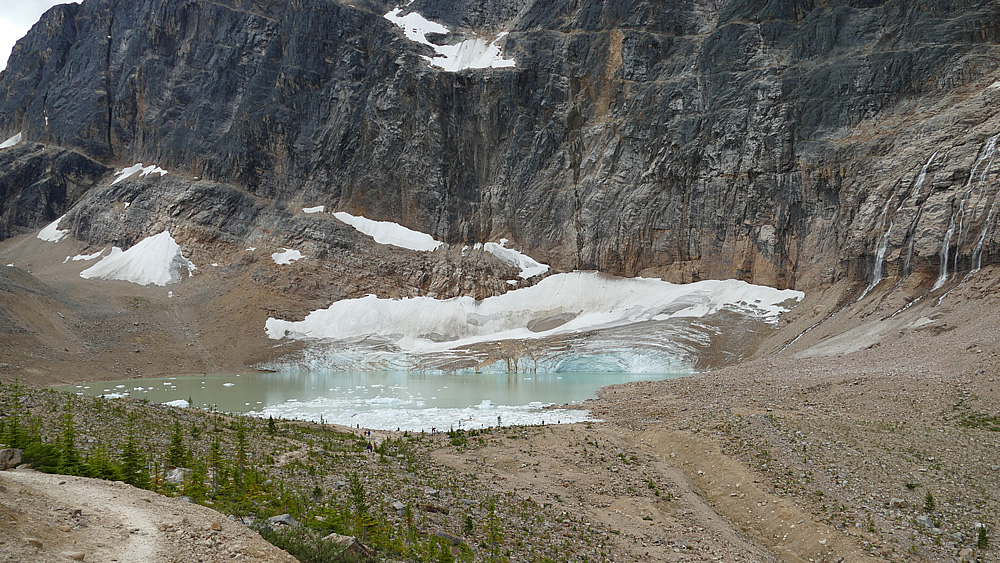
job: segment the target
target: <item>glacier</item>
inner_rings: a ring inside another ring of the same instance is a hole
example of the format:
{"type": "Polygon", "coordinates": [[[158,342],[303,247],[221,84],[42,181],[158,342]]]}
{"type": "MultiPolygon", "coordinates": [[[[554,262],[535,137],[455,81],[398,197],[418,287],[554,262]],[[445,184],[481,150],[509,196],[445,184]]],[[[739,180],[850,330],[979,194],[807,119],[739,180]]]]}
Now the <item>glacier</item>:
{"type": "Polygon", "coordinates": [[[647,373],[691,371],[697,351],[707,348],[712,336],[724,331],[727,324],[750,322],[770,324],[805,296],[801,291],[775,289],[735,280],[710,280],[681,285],[648,278],[620,278],[596,272],[575,272],[551,275],[535,285],[478,301],[468,296],[442,300],[426,297],[383,299],[373,295],[335,302],[328,308],[314,311],[298,322],[269,317],[264,326],[268,338],[306,341],[308,348],[273,369],[388,370],[442,372],[560,372],[605,371],[647,373]]]}

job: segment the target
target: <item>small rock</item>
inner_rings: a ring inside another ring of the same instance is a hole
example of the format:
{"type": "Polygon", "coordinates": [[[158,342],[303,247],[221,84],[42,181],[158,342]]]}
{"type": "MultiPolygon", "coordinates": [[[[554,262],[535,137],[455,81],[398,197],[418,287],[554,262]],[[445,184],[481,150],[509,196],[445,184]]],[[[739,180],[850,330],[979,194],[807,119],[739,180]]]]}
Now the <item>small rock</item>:
{"type": "Polygon", "coordinates": [[[182,485],[186,479],[187,475],[191,473],[191,470],[186,468],[177,467],[167,471],[165,481],[168,483],[176,485],[182,485]]]}
{"type": "Polygon", "coordinates": [[[31,546],[36,548],[37,549],[41,549],[42,547],[42,543],[39,539],[32,537],[28,537],[27,539],[26,537],[26,542],[31,546]]]}
{"type": "Polygon", "coordinates": [[[908,507],[908,503],[906,500],[897,498],[892,498],[890,502],[891,507],[895,509],[903,509],[908,507]]]}
{"type": "Polygon", "coordinates": [[[59,525],[58,529],[63,532],[69,532],[73,529],[68,525],[59,525]]]}
{"type": "Polygon", "coordinates": [[[959,552],[958,557],[959,561],[964,563],[965,562],[971,562],[974,560],[973,555],[973,550],[970,548],[964,548],[959,552]]]}
{"type": "Polygon", "coordinates": [[[397,501],[392,504],[392,508],[398,511],[404,511],[406,507],[406,505],[400,501],[397,501]]]}
{"type": "Polygon", "coordinates": [[[428,487],[424,489],[424,492],[425,496],[436,498],[440,498],[440,491],[429,487],[428,487]]]}
{"type": "Polygon", "coordinates": [[[923,526],[924,528],[931,529],[935,527],[932,520],[929,516],[925,515],[920,515],[922,516],[918,516],[916,520],[918,525],[923,526]]]}
{"type": "Polygon", "coordinates": [[[288,513],[268,518],[267,522],[272,528],[276,526],[282,526],[297,527],[300,523],[292,517],[288,513]]]}
{"type": "Polygon", "coordinates": [[[221,523],[217,520],[213,520],[215,521],[212,521],[209,527],[211,530],[215,530],[217,531],[222,529],[221,523]]]}
{"type": "Polygon", "coordinates": [[[77,561],[83,561],[85,558],[85,553],[79,552],[73,551],[75,552],[63,552],[63,555],[68,558],[77,561]]]}

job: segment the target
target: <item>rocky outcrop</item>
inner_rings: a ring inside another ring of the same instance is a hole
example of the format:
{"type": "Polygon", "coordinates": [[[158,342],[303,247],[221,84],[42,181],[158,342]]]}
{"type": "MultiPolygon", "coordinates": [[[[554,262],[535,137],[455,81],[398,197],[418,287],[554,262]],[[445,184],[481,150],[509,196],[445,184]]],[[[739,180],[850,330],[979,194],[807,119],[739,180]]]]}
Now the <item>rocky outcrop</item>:
{"type": "Polygon", "coordinates": [[[59,148],[47,147],[34,143],[22,143],[0,151],[0,239],[6,239],[38,228],[68,211],[85,193],[96,185],[109,171],[107,167],[75,151],[59,148]]]}
{"type": "MultiPolygon", "coordinates": [[[[328,234],[304,232],[296,221],[265,224],[254,208],[318,205],[398,222],[457,245],[508,237],[534,257],[563,270],[593,268],[624,275],[655,275],[678,281],[731,277],[772,285],[808,289],[846,278],[868,283],[884,276],[919,274],[927,283],[997,261],[1000,251],[996,222],[997,178],[990,140],[1000,129],[995,103],[1000,64],[1000,5],[986,0],[787,2],[689,0],[675,3],[507,0],[486,5],[468,0],[416,0],[405,8],[448,26],[454,33],[428,36],[448,45],[472,36],[495,38],[516,67],[446,72],[424,62],[431,48],[410,40],[383,15],[396,6],[374,1],[177,2],[170,0],[91,0],[53,8],[17,46],[0,81],[0,132],[23,132],[30,141],[73,149],[107,165],[152,162],[202,182],[173,202],[173,215],[150,213],[136,221],[216,224],[218,236],[240,241],[258,230],[302,236],[326,245],[328,234]]],[[[39,226],[59,211],[5,197],[0,204],[39,226]]],[[[75,211],[74,236],[85,237],[96,207],[75,211]]],[[[116,237],[135,240],[141,227],[125,223],[116,237]]],[[[22,158],[0,150],[4,162],[22,158]]]]}

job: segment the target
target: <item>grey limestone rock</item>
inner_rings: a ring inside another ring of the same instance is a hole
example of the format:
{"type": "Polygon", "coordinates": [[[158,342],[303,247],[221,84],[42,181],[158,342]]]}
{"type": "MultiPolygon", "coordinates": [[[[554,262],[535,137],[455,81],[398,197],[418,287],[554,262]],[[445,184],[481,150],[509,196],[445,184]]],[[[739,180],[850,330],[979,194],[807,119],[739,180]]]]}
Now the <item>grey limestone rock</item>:
{"type": "Polygon", "coordinates": [[[872,280],[877,270],[891,276],[971,270],[1000,256],[996,183],[990,139],[1000,131],[995,83],[1000,77],[1000,4],[986,0],[774,2],[744,0],[657,2],[419,0],[405,7],[449,26],[453,33],[430,39],[446,42],[507,32],[500,46],[517,67],[444,72],[421,59],[431,48],[411,41],[383,15],[396,5],[380,1],[262,1],[93,0],[51,8],[16,47],[0,80],[0,133],[25,132],[25,147],[0,150],[0,163],[18,171],[17,191],[0,193],[0,239],[43,225],[73,205],[88,188],[104,190],[95,205],[74,207],[74,236],[133,240],[156,223],[175,222],[237,241],[267,229],[329,245],[344,235],[338,231],[320,231],[282,211],[301,204],[319,205],[397,222],[457,245],[509,237],[532,256],[561,270],[594,268],[623,275],[662,275],[677,281],[731,277],[780,286],[808,288],[843,279],[872,280]],[[104,168],[135,163],[155,163],[176,173],[150,190],[93,184],[104,168]],[[122,224],[108,224],[99,205],[110,197],[140,195],[143,208],[122,224]],[[55,162],[55,180],[27,165],[39,152],[55,162]],[[181,187],[178,176],[200,180],[181,187]]]}

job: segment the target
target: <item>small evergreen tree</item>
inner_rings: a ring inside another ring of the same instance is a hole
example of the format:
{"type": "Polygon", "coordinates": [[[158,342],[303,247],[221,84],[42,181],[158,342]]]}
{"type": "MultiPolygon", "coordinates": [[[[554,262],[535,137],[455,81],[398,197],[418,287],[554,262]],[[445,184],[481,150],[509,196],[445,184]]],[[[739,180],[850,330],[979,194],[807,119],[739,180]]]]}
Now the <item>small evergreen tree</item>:
{"type": "Polygon", "coordinates": [[[75,446],[75,431],[72,410],[72,400],[66,404],[66,411],[61,418],[61,435],[59,441],[60,457],[59,472],[70,475],[86,476],[90,476],[90,471],[79,452],[75,446]]]}
{"type": "Polygon", "coordinates": [[[178,467],[187,467],[189,460],[188,452],[184,444],[183,431],[179,422],[175,420],[173,426],[170,444],[167,455],[167,460],[168,464],[178,467]]]}
{"type": "Polygon", "coordinates": [[[59,448],[53,444],[47,444],[40,441],[34,441],[23,449],[22,459],[25,463],[29,463],[33,469],[46,473],[58,473],[61,466],[61,454],[59,448]]]}
{"type": "Polygon", "coordinates": [[[925,511],[929,512],[934,511],[936,504],[932,494],[928,492],[925,497],[924,507],[925,511]]]}
{"type": "Polygon", "coordinates": [[[121,469],[123,481],[139,488],[150,489],[152,484],[149,473],[146,467],[146,461],[145,457],[139,450],[135,442],[134,437],[129,436],[121,454],[121,469]]]}
{"type": "Polygon", "coordinates": [[[121,467],[112,461],[102,449],[95,449],[88,458],[87,463],[92,477],[112,481],[118,481],[123,480],[121,467]]]}

